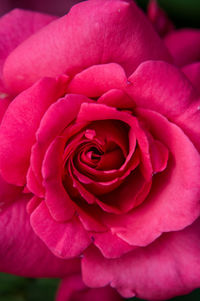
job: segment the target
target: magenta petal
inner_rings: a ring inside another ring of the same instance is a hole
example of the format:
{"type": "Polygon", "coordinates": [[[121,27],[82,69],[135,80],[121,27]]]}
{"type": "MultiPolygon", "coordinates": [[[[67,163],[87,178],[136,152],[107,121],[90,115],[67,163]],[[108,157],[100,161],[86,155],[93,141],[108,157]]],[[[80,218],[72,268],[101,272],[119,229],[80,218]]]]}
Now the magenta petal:
{"type": "Polygon", "coordinates": [[[59,222],[63,222],[68,220],[72,218],[75,212],[75,205],[65,189],[62,182],[63,157],[65,143],[66,143],[65,139],[61,138],[62,137],[57,137],[51,144],[46,153],[44,158],[42,170],[43,178],[43,185],[45,189],[45,202],[50,213],[53,218],[54,219],[59,222]]]}
{"type": "Polygon", "coordinates": [[[195,88],[196,88],[200,95],[200,62],[196,62],[191,64],[190,64],[183,67],[182,70],[188,78],[192,83],[195,88]]]}
{"type": "Polygon", "coordinates": [[[56,18],[52,16],[43,14],[36,12],[27,11],[18,9],[15,9],[0,18],[0,77],[1,78],[2,69],[4,62],[6,58],[16,47],[30,36],[56,18]]]}
{"type": "Polygon", "coordinates": [[[200,98],[199,100],[192,103],[190,107],[188,107],[188,109],[176,119],[176,122],[184,131],[190,138],[191,140],[199,151],[200,153],[200,134],[199,136],[200,130],[200,98]]]}
{"type": "Polygon", "coordinates": [[[33,171],[32,167],[29,167],[26,178],[27,179],[27,183],[26,186],[31,192],[39,197],[43,198],[45,194],[45,191],[43,186],[41,182],[39,182],[34,172],[33,171]]]}
{"type": "Polygon", "coordinates": [[[78,211],[78,216],[83,226],[88,232],[91,231],[100,232],[104,232],[108,231],[108,228],[102,223],[101,219],[102,213],[101,209],[97,207],[93,207],[86,204],[83,206],[78,208],[77,213],[78,211]]]}
{"type": "MultiPolygon", "coordinates": [[[[64,128],[68,127],[71,122],[75,119],[80,107],[81,103],[86,102],[91,100],[83,96],[79,95],[69,95],[69,94],[64,97],[60,99],[51,105],[45,113],[41,121],[38,129],[36,135],[36,142],[31,151],[31,166],[36,177],[40,183],[42,182],[41,169],[45,153],[50,144],[56,136],[60,135],[64,129],[64,128]]],[[[32,187],[34,192],[39,190],[38,186],[38,190],[35,184],[33,188],[34,181],[28,179],[28,186],[32,187]]]]}
{"type": "Polygon", "coordinates": [[[130,161],[135,151],[135,146],[136,146],[135,142],[137,141],[140,150],[141,160],[141,164],[140,169],[144,176],[148,181],[151,180],[152,174],[152,168],[150,160],[150,155],[148,149],[148,141],[145,133],[141,127],[138,120],[132,115],[126,112],[120,111],[115,108],[103,104],[95,103],[82,103],[79,113],[76,119],[81,122],[93,121],[104,120],[120,120],[126,124],[130,127],[129,136],[129,153],[126,158],[125,162],[123,164],[120,168],[122,171],[130,161]]]}
{"type": "Polygon", "coordinates": [[[22,197],[22,193],[23,187],[18,187],[14,185],[8,183],[4,181],[4,180],[0,175],[0,211],[1,213],[1,208],[8,205],[13,202],[17,200],[21,197],[22,197]]]}
{"type": "Polygon", "coordinates": [[[35,141],[35,133],[39,125],[41,118],[51,103],[56,101],[63,93],[66,85],[67,77],[66,79],[62,77],[57,80],[49,78],[43,79],[27,90],[23,92],[14,99],[7,110],[2,121],[0,129],[0,168],[3,176],[7,181],[17,185],[24,185],[26,181],[25,177],[29,166],[31,148],[35,141]]]}
{"type": "MultiPolygon", "coordinates": [[[[127,176],[122,184],[114,190],[102,197],[103,203],[105,207],[104,211],[113,212],[111,211],[105,210],[108,206],[116,208],[118,213],[126,213],[128,212],[139,205],[144,201],[148,194],[151,188],[152,182],[152,181],[147,182],[140,172],[136,170],[131,173],[126,175],[127,176]]],[[[104,208],[103,205],[102,208],[104,208]]]]}
{"type": "Polygon", "coordinates": [[[132,246],[128,244],[115,235],[108,231],[109,232],[99,233],[93,233],[94,240],[94,244],[101,252],[105,258],[118,258],[121,256],[134,249],[135,247],[132,246]]]}
{"type": "Polygon", "coordinates": [[[196,29],[182,29],[178,30],[173,31],[165,37],[165,43],[173,57],[175,62],[178,66],[183,66],[200,60],[200,30],[196,29]]]}
{"type": "Polygon", "coordinates": [[[168,150],[165,146],[165,145],[160,142],[161,141],[155,140],[150,143],[150,150],[151,160],[153,168],[153,172],[156,173],[162,171],[166,168],[168,160],[169,155],[169,151],[168,150]]]}
{"type": "Polygon", "coordinates": [[[144,248],[139,248],[118,259],[105,259],[97,249],[89,248],[84,257],[82,263],[83,279],[86,284],[91,287],[106,286],[109,282],[111,286],[116,288],[123,296],[127,298],[135,296],[146,300],[164,300],[169,299],[180,294],[186,294],[200,285],[200,263],[199,259],[200,249],[200,220],[198,219],[195,223],[181,231],[165,234],[150,245],[144,248]]]}
{"type": "Polygon", "coordinates": [[[127,85],[126,91],[133,99],[137,106],[156,111],[162,114],[171,119],[178,116],[186,110],[190,104],[196,97],[193,87],[189,81],[179,69],[165,62],[157,61],[149,61],[141,64],[131,76],[128,80],[131,84],[127,85]]]}
{"type": "Polygon", "coordinates": [[[104,94],[98,99],[98,103],[105,104],[109,106],[121,109],[130,110],[132,111],[135,107],[135,104],[133,99],[126,94],[123,90],[116,89],[112,89],[110,90],[104,94]]]}
{"type": "Polygon", "coordinates": [[[25,196],[24,198],[14,203],[2,212],[0,216],[0,230],[1,234],[0,239],[0,271],[3,272],[15,274],[28,277],[61,277],[80,270],[79,261],[78,259],[68,260],[63,260],[58,258],[53,255],[39,238],[35,234],[30,226],[29,217],[26,211],[27,197],[25,196]]]}
{"type": "Polygon", "coordinates": [[[29,215],[33,213],[34,211],[40,204],[43,200],[43,199],[36,196],[33,196],[28,203],[26,208],[27,210],[27,212],[29,215]]]}
{"type": "Polygon", "coordinates": [[[92,289],[86,286],[83,282],[80,274],[74,274],[64,279],[63,279],[59,287],[56,298],[56,301],[103,301],[101,300],[108,301],[121,301],[123,300],[117,292],[112,288],[108,286],[101,288],[94,288],[92,289]]]}
{"type": "Polygon", "coordinates": [[[94,0],[90,1],[82,2],[72,8],[69,14],[51,23],[22,44],[7,58],[4,69],[4,80],[8,86],[17,92],[29,86],[42,77],[47,76],[54,77],[60,74],[65,73],[72,75],[90,66],[114,62],[120,64],[125,70],[129,76],[141,62],[150,59],[170,60],[168,52],[164,44],[156,34],[143,14],[133,2],[121,1],[94,0]]]}
{"type": "Polygon", "coordinates": [[[112,63],[108,64],[104,64],[92,66],[78,74],[73,78],[68,87],[68,93],[74,93],[86,95],[88,97],[99,97],[104,93],[114,88],[119,89],[123,89],[125,86],[127,80],[125,72],[121,66],[117,64],[112,63]]]}
{"type": "Polygon", "coordinates": [[[151,111],[140,109],[138,113],[140,117],[147,121],[151,134],[167,146],[170,156],[167,167],[163,173],[153,176],[153,185],[147,199],[138,207],[128,214],[115,217],[110,216],[104,221],[111,230],[111,231],[130,244],[138,246],[145,246],[153,241],[164,232],[176,231],[180,230],[189,225],[199,216],[200,208],[200,188],[199,184],[200,172],[200,156],[195,147],[182,130],[157,113],[151,111]]]}
{"type": "Polygon", "coordinates": [[[80,255],[90,244],[92,242],[87,233],[76,216],[72,220],[65,223],[59,223],[53,220],[44,202],[44,200],[36,209],[31,216],[31,224],[35,232],[45,243],[50,250],[58,257],[65,259],[75,257],[80,255]]]}

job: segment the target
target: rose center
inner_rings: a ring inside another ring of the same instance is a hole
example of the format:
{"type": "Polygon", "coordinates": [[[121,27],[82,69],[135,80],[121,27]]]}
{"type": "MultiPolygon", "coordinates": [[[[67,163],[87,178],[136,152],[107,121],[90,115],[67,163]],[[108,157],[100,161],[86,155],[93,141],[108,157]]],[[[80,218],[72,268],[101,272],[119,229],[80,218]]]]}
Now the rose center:
{"type": "Polygon", "coordinates": [[[92,147],[88,150],[87,154],[86,154],[88,158],[96,163],[100,161],[101,159],[102,154],[103,156],[103,152],[100,152],[96,147],[92,147]]]}

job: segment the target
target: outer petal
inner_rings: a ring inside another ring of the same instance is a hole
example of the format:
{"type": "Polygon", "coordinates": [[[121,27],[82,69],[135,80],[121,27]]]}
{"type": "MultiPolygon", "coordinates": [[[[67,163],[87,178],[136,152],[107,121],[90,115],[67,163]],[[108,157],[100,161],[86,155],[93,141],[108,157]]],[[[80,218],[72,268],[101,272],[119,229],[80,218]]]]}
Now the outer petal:
{"type": "Polygon", "coordinates": [[[106,0],[101,1],[95,0],[80,3],[72,8],[69,14],[52,23],[26,41],[11,54],[6,62],[4,70],[4,78],[7,85],[13,91],[18,92],[28,87],[41,77],[48,76],[54,77],[60,74],[67,72],[67,74],[72,75],[90,66],[95,65],[115,62],[122,65],[127,73],[131,74],[134,70],[142,61],[150,59],[156,59],[169,60],[169,55],[165,47],[148,22],[142,13],[132,1],[114,0],[110,1],[106,0]]]}
{"type": "Polygon", "coordinates": [[[134,84],[128,86],[127,91],[134,99],[135,103],[139,106],[146,108],[149,108],[161,113],[171,119],[183,129],[190,138],[200,152],[200,100],[197,92],[200,92],[200,63],[197,62],[186,66],[181,69],[189,79],[190,83],[186,78],[177,68],[163,62],[145,62],[139,66],[137,70],[132,74],[129,80],[134,84]]]}
{"type": "Polygon", "coordinates": [[[0,168],[3,176],[7,181],[17,185],[21,185],[25,184],[25,178],[29,163],[30,150],[35,140],[35,133],[39,125],[41,118],[51,103],[56,101],[64,92],[66,81],[67,80],[62,78],[57,80],[49,78],[45,78],[27,90],[22,93],[11,103],[4,116],[0,130],[0,168]]]}
{"type": "Polygon", "coordinates": [[[146,109],[150,109],[160,113],[173,120],[175,116],[178,116],[186,110],[190,104],[197,96],[194,91],[193,87],[189,81],[179,69],[165,62],[157,61],[149,61],[141,64],[131,76],[128,80],[130,83],[127,87],[126,91],[132,98],[138,107],[142,107],[146,109]]]}
{"type": "Polygon", "coordinates": [[[190,64],[183,67],[182,70],[192,83],[197,90],[198,90],[198,91],[200,95],[200,62],[197,62],[190,64]]]}
{"type": "Polygon", "coordinates": [[[5,60],[8,55],[20,44],[26,39],[41,28],[49,23],[56,18],[52,16],[34,12],[17,9],[15,9],[4,16],[0,18],[0,77],[1,79],[2,68],[5,60]]]}
{"type": "Polygon", "coordinates": [[[75,274],[71,276],[66,278],[62,281],[58,291],[56,301],[93,301],[103,301],[101,300],[108,301],[122,301],[123,299],[118,294],[115,290],[108,286],[101,288],[96,288],[92,289],[87,287],[83,282],[80,274],[75,274]]]}
{"type": "Polygon", "coordinates": [[[33,228],[36,233],[45,243],[52,252],[57,256],[64,259],[78,256],[89,246],[92,241],[80,222],[76,216],[69,221],[65,223],[59,223],[53,220],[49,213],[48,209],[43,201],[36,209],[31,216],[31,224],[33,228]]]}
{"type": "Polygon", "coordinates": [[[32,277],[63,277],[73,272],[78,272],[80,268],[78,259],[69,260],[62,260],[57,258],[51,253],[40,239],[36,236],[31,227],[29,221],[29,217],[26,211],[27,196],[15,203],[1,213],[0,218],[0,230],[1,234],[0,239],[0,271],[3,272],[16,274],[21,276],[32,277]]]}
{"type": "Polygon", "coordinates": [[[173,232],[165,234],[150,245],[144,248],[139,248],[118,259],[105,259],[97,249],[92,248],[88,249],[82,262],[83,277],[84,281],[88,286],[93,287],[105,286],[109,283],[119,291],[124,297],[128,298],[134,296],[147,300],[165,300],[180,294],[186,294],[200,285],[200,263],[199,259],[200,249],[200,220],[197,220],[194,224],[179,232],[173,232]]]}
{"type": "Polygon", "coordinates": [[[165,37],[165,43],[173,57],[175,62],[178,66],[183,66],[191,63],[200,60],[200,30],[196,29],[179,29],[181,30],[177,30],[173,31],[165,37]]]}
{"type": "Polygon", "coordinates": [[[199,136],[200,130],[200,99],[191,104],[191,106],[182,114],[176,119],[176,123],[183,129],[190,138],[195,145],[196,147],[199,151],[200,153],[200,134],[199,136]]]}
{"type": "Polygon", "coordinates": [[[3,207],[6,206],[15,201],[20,197],[22,193],[23,187],[18,187],[14,185],[12,185],[4,181],[4,180],[0,175],[0,213],[2,210],[1,208],[5,208],[3,207]]]}

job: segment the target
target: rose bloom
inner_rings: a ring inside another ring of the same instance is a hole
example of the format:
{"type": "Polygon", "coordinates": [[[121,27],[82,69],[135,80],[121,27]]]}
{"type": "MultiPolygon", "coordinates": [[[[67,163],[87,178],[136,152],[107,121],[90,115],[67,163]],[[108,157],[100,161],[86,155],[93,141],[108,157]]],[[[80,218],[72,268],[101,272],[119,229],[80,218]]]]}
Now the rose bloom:
{"type": "Polygon", "coordinates": [[[64,277],[57,296],[58,301],[75,300],[106,300],[117,301],[122,298],[111,288],[116,289],[125,298],[136,296],[148,300],[164,300],[180,294],[185,294],[200,286],[200,180],[200,141],[199,137],[200,123],[200,108],[199,93],[192,79],[188,79],[174,61],[163,41],[159,37],[147,19],[132,1],[116,0],[90,0],[74,6],[68,14],[61,18],[20,10],[14,10],[0,19],[0,38],[1,94],[0,111],[2,119],[0,129],[1,213],[0,226],[1,230],[0,271],[31,277],[64,277]]]}

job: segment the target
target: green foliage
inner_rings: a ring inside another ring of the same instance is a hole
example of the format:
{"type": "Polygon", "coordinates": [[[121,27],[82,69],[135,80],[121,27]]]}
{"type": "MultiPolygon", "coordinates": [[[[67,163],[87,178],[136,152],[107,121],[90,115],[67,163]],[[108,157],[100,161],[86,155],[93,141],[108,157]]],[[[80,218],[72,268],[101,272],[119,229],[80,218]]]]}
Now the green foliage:
{"type": "Polygon", "coordinates": [[[0,273],[0,301],[54,301],[54,298],[58,284],[58,279],[46,279],[48,278],[40,279],[36,279],[19,277],[11,275],[0,273]]]}

